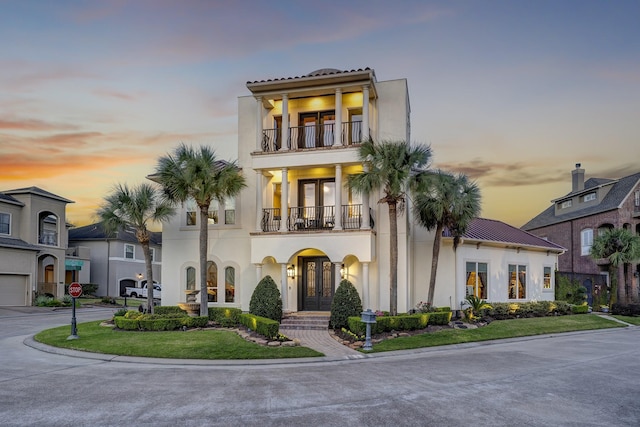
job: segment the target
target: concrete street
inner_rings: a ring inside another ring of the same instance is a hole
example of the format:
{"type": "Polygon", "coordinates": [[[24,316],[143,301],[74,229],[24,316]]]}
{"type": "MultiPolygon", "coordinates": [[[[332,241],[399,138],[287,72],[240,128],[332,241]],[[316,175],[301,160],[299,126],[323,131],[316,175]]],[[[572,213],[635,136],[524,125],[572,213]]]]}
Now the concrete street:
{"type": "MultiPolygon", "coordinates": [[[[71,310],[0,309],[0,426],[120,426],[370,426],[640,426],[640,327],[567,334],[381,354],[355,359],[334,357],[315,360],[264,362],[168,361],[105,357],[94,358],[78,357],[73,351],[55,355],[24,344],[30,336],[42,329],[70,323],[71,310]]],[[[110,317],[113,309],[78,309],[78,323],[110,317]]]]}

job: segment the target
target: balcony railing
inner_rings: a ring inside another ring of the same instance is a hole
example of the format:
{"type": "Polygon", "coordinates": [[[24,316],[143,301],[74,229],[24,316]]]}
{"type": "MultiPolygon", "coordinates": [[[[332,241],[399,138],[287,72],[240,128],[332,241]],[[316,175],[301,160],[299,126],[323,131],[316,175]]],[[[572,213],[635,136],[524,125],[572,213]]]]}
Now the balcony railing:
{"type": "Polygon", "coordinates": [[[52,246],[57,246],[57,232],[56,232],[45,231],[40,234],[38,241],[39,244],[47,245],[52,246]]]}
{"type": "MultiPolygon", "coordinates": [[[[287,231],[299,231],[330,230],[335,227],[335,206],[314,206],[312,207],[290,207],[286,219],[287,231]]],[[[359,229],[362,224],[362,205],[358,204],[354,205],[343,205],[341,211],[342,229],[359,229]]],[[[261,223],[262,231],[267,232],[275,232],[280,230],[282,218],[280,208],[264,208],[263,215],[261,223]]]]}
{"type": "MultiPolygon", "coordinates": [[[[291,150],[304,149],[312,149],[330,147],[334,145],[334,141],[335,123],[327,123],[293,127],[288,128],[287,144],[287,148],[291,150]]],[[[362,122],[358,121],[342,123],[341,140],[343,145],[352,145],[362,143],[362,122]]],[[[280,129],[263,129],[262,146],[262,152],[275,152],[280,150],[282,146],[282,139],[280,129]]]]}

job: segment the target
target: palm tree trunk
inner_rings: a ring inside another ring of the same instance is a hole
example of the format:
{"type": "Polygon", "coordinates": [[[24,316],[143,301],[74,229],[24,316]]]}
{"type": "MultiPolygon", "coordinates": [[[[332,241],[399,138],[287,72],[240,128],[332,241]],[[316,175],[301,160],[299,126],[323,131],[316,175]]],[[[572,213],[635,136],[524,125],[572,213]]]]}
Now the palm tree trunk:
{"type": "Polygon", "coordinates": [[[153,284],[152,267],[150,251],[149,244],[148,240],[144,242],[140,242],[141,244],[145,261],[145,265],[147,281],[147,313],[152,314],[154,310],[153,309],[153,291],[154,289],[153,284]]]}
{"type": "Polygon", "coordinates": [[[207,258],[208,224],[208,206],[200,206],[200,219],[199,242],[199,253],[200,275],[200,294],[201,298],[200,311],[200,316],[208,316],[208,304],[207,281],[207,258]]]}
{"type": "Polygon", "coordinates": [[[397,219],[397,207],[395,202],[389,202],[390,238],[390,314],[393,316],[397,315],[397,298],[398,276],[397,272],[398,266],[397,219]]]}
{"type": "Polygon", "coordinates": [[[435,290],[437,270],[439,254],[440,250],[443,227],[441,224],[438,224],[436,228],[435,232],[432,255],[431,271],[428,294],[427,302],[432,305],[433,305],[435,290]]]}

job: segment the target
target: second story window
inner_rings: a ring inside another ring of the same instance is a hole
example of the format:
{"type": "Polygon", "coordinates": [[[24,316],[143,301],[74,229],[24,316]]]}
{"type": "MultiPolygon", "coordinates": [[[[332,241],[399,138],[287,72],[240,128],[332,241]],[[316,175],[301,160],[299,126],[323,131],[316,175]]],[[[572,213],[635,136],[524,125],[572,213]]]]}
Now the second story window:
{"type": "Polygon", "coordinates": [[[634,203],[635,207],[640,207],[640,190],[636,190],[634,194],[634,203]]]}
{"type": "Polygon", "coordinates": [[[235,204],[235,199],[225,200],[224,215],[224,223],[227,224],[235,224],[235,213],[236,209],[235,204]]]}
{"type": "Polygon", "coordinates": [[[596,200],[596,194],[595,192],[593,193],[589,193],[583,196],[583,202],[587,202],[589,201],[596,200]]]}
{"type": "Polygon", "coordinates": [[[572,205],[572,200],[568,200],[561,202],[560,207],[561,209],[565,209],[571,207],[572,205]]]}
{"type": "Polygon", "coordinates": [[[6,234],[6,235],[10,234],[10,215],[6,213],[0,213],[0,234],[6,234]]]}
{"type": "Polygon", "coordinates": [[[188,200],[187,200],[185,204],[186,216],[186,225],[189,226],[195,226],[197,223],[197,206],[194,200],[190,199],[188,200]]]}
{"type": "Polygon", "coordinates": [[[135,249],[134,245],[129,244],[125,244],[124,247],[124,258],[127,259],[134,259],[135,251],[134,253],[135,249]]]}
{"type": "Polygon", "coordinates": [[[150,248],[150,254],[151,262],[155,262],[156,261],[155,252],[155,248],[150,248]]]}
{"type": "Polygon", "coordinates": [[[593,229],[588,228],[590,229],[585,229],[581,231],[581,255],[585,256],[589,255],[591,247],[593,244],[593,229]]]}

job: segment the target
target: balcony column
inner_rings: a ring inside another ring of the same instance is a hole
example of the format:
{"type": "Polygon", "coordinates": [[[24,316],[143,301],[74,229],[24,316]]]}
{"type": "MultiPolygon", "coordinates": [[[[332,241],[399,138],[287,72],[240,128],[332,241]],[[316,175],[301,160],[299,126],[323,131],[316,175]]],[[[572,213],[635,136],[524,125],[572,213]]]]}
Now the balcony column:
{"type": "Polygon", "coordinates": [[[281,263],[281,290],[282,306],[283,312],[288,311],[288,284],[287,267],[287,263],[281,263]]]}
{"type": "Polygon", "coordinates": [[[264,178],[262,170],[256,170],[256,231],[262,231],[263,205],[264,178]]]}
{"type": "Polygon", "coordinates": [[[282,94],[282,119],[281,140],[281,144],[280,151],[285,151],[289,149],[288,137],[289,131],[289,124],[288,101],[288,94],[282,94]]]}
{"type": "MultiPolygon", "coordinates": [[[[370,218],[369,209],[370,211],[369,202],[369,194],[363,192],[362,197],[362,220],[360,229],[367,230],[371,228],[370,223],[370,218]]],[[[365,164],[363,168],[366,172],[368,170],[368,166],[365,164]]]]}
{"type": "Polygon", "coordinates": [[[256,96],[256,102],[257,100],[256,109],[256,151],[263,151],[262,147],[263,131],[263,113],[262,96],[256,96]]]}
{"type": "Polygon", "coordinates": [[[334,146],[342,146],[342,91],[339,87],[335,91],[335,113],[334,146]]]}
{"type": "Polygon", "coordinates": [[[342,230],[342,168],[340,164],[335,166],[335,191],[334,224],[333,230],[342,230]]]}
{"type": "MultiPolygon", "coordinates": [[[[283,233],[288,231],[287,227],[288,217],[288,168],[282,168],[281,198],[281,205],[280,207],[281,211],[280,232],[283,233]]],[[[285,275],[286,277],[286,270],[285,275]]]]}
{"type": "Polygon", "coordinates": [[[369,85],[364,85],[362,88],[363,97],[362,114],[362,138],[364,141],[368,140],[370,136],[369,133],[369,85]]]}
{"type": "Polygon", "coordinates": [[[335,262],[333,263],[334,267],[334,274],[335,280],[334,287],[334,291],[338,288],[342,279],[341,274],[342,262],[335,262]]]}
{"type": "Polygon", "coordinates": [[[369,262],[362,262],[362,279],[363,301],[363,309],[371,309],[370,302],[369,278],[369,262]]]}
{"type": "Polygon", "coordinates": [[[262,265],[261,263],[257,263],[255,264],[256,272],[256,278],[257,282],[255,283],[259,283],[262,278],[262,265]]]}

